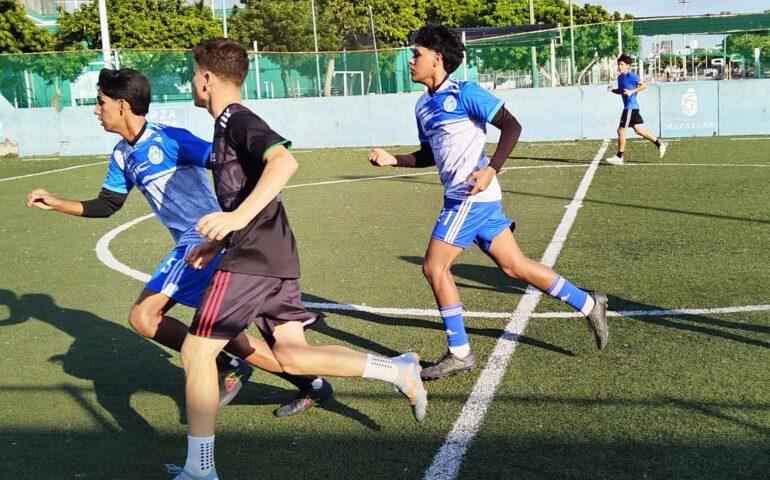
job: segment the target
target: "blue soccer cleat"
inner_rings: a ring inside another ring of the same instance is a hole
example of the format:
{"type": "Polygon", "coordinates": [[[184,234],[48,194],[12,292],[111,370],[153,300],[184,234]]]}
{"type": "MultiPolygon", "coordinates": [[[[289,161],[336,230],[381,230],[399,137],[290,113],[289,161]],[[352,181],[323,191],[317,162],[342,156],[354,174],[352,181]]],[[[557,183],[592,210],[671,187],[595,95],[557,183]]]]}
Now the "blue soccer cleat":
{"type": "Polygon", "coordinates": [[[398,367],[398,376],[394,384],[398,389],[409,401],[412,408],[413,414],[417,422],[422,422],[425,417],[428,403],[427,396],[427,391],[424,387],[420,375],[422,369],[419,362],[420,358],[416,353],[408,352],[392,359],[398,367]]]}

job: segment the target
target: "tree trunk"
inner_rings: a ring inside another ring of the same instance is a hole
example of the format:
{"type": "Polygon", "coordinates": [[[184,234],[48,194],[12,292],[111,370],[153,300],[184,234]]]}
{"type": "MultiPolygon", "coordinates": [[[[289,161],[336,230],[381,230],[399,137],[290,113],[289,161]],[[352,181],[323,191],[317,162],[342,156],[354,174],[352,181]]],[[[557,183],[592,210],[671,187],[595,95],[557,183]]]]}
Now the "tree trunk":
{"type": "Polygon", "coordinates": [[[288,75],[289,89],[291,93],[291,98],[295,98],[297,96],[296,93],[295,85],[292,77],[290,73],[288,75]]]}
{"type": "Polygon", "coordinates": [[[596,61],[595,57],[584,69],[582,69],[577,78],[576,83],[578,85],[580,85],[583,77],[586,72],[591,68],[596,61]]]}
{"type": "Polygon", "coordinates": [[[323,96],[331,96],[331,91],[335,68],[335,62],[333,57],[328,59],[323,88],[323,96]]]}
{"type": "Polygon", "coordinates": [[[286,77],[286,70],[282,67],[281,70],[280,74],[283,86],[284,92],[284,98],[290,98],[289,91],[287,84],[286,77]]]}

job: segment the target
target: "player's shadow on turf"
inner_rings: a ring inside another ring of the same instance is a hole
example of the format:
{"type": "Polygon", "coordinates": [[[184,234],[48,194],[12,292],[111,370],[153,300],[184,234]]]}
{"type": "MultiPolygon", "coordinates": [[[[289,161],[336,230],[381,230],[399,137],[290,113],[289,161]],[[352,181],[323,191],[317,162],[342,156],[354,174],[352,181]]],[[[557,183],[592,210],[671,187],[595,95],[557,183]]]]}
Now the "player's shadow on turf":
{"type": "MultiPolygon", "coordinates": [[[[477,289],[506,293],[524,294],[528,287],[526,283],[510,277],[506,275],[495,265],[486,266],[457,263],[452,266],[451,272],[455,278],[455,282],[458,287],[477,289]],[[472,285],[456,281],[460,278],[485,285],[484,286],[472,285]]],[[[517,336],[516,341],[522,344],[528,345],[565,355],[574,356],[574,352],[564,348],[535,338],[524,336],[517,336]]],[[[416,256],[400,256],[401,259],[416,265],[422,265],[423,258],[416,256]]],[[[493,337],[500,337],[504,332],[500,330],[494,330],[493,337]]],[[[466,326],[466,332],[473,333],[473,329],[466,326]]],[[[516,305],[512,304],[511,313],[516,305]]]]}
{"type": "MultiPolygon", "coordinates": [[[[588,203],[618,207],[624,207],[633,209],[646,210],[666,213],[687,215],[724,220],[732,220],[764,224],[770,224],[770,219],[762,218],[753,218],[692,211],[680,209],[668,208],[618,202],[587,198],[582,200],[583,204],[588,203]]],[[[565,196],[509,190],[501,190],[505,193],[513,195],[561,200],[570,201],[574,198],[565,196]]]]}
{"type": "MultiPolygon", "coordinates": [[[[0,304],[5,304],[10,312],[9,318],[0,320],[0,327],[20,324],[32,319],[44,322],[72,337],[73,341],[67,353],[50,356],[49,361],[60,364],[66,374],[92,382],[97,401],[114,419],[123,431],[134,433],[153,433],[154,429],[131,405],[131,398],[135,393],[148,392],[171,397],[180,412],[184,412],[184,372],[167,361],[171,356],[164,350],[130,330],[87,311],[58,306],[48,294],[26,294],[18,296],[12,291],[0,289],[0,304]]],[[[114,426],[87,405],[87,400],[81,398],[80,402],[94,417],[96,422],[110,430],[115,430],[114,426]]]]}
{"type": "MultiPolygon", "coordinates": [[[[255,383],[253,376],[251,381],[245,385],[231,404],[232,405],[274,405],[278,407],[278,402],[288,402],[296,395],[297,391],[292,389],[287,389],[255,383]]],[[[357,421],[365,427],[371,430],[380,431],[382,427],[367,415],[358,410],[343,403],[342,404],[336,396],[333,399],[314,408],[320,408],[357,421]]],[[[300,415],[302,416],[313,415],[312,410],[307,413],[300,415]]],[[[291,420],[287,419],[277,420],[284,422],[291,420]]]]}
{"type": "MultiPolygon", "coordinates": [[[[434,320],[425,320],[420,318],[391,315],[384,315],[368,312],[349,310],[342,310],[315,308],[310,309],[322,313],[331,313],[389,326],[419,328],[441,332],[440,336],[437,336],[437,341],[444,341],[444,326],[438,318],[434,320]]],[[[325,321],[319,321],[311,328],[315,331],[384,356],[395,356],[402,353],[363,337],[335,328],[325,321]]],[[[573,352],[547,342],[529,337],[522,336],[517,339],[519,343],[529,345],[565,355],[574,356],[573,352]]],[[[466,323],[466,330],[467,334],[497,338],[503,333],[502,329],[494,328],[481,328],[472,326],[466,323]]],[[[321,303],[337,303],[325,298],[303,293],[304,302],[321,303]]],[[[501,318],[502,322],[508,321],[501,318]]]]}
{"type": "Polygon", "coordinates": [[[765,334],[770,334],[770,327],[766,326],[720,319],[701,314],[663,314],[663,312],[671,309],[637,302],[613,295],[608,295],[608,302],[610,310],[621,313],[625,317],[653,325],[706,335],[740,343],[770,349],[770,342],[742,334],[741,332],[765,334]],[[650,315],[650,312],[660,312],[661,314],[650,315]]]}

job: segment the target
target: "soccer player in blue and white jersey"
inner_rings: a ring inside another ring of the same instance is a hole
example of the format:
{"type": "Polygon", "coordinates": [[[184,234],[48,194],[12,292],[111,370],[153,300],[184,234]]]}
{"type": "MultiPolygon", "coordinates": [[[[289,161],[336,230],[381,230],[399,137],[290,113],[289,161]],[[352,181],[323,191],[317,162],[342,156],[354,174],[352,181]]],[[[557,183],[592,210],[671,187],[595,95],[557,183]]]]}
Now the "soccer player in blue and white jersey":
{"type": "Polygon", "coordinates": [[[625,129],[630,127],[639,135],[655,144],[659,151],[660,159],[664,156],[668,145],[642,127],[643,120],[640,114],[640,109],[637,99],[637,93],[647,88],[645,84],[630,68],[633,60],[626,54],[622,54],[617,61],[619,74],[618,79],[618,86],[615,90],[608,86],[606,90],[622,96],[624,107],[617,132],[618,136],[618,150],[616,155],[605,160],[609,163],[615,165],[624,165],[623,157],[626,145],[625,129]]]}
{"type": "MultiPolygon", "coordinates": [[[[98,99],[94,111],[106,131],[117,133],[123,137],[114,148],[101,192],[97,198],[89,201],[77,201],[58,198],[43,189],[35,189],[27,195],[26,205],[84,217],[109,217],[123,206],[130,190],[135,187],[145,196],[157,218],[167,227],[176,245],[159,265],[129,313],[129,323],[138,333],[179,352],[189,329],[180,321],[166,314],[175,303],[195,307],[217,264],[218,258],[204,269],[190,268],[183,259],[203,240],[194,227],[201,216],[219,209],[218,201],[211,190],[206,169],[211,150],[211,143],[196,137],[186,130],[149,122],[145,119],[150,103],[150,84],[145,76],[133,69],[104,70],[100,71],[98,99]]],[[[314,376],[295,376],[284,373],[265,342],[242,333],[226,347],[228,352],[247,361],[236,360],[223,352],[216,358],[219,374],[219,408],[230,402],[253,371],[246,362],[282,377],[299,388],[309,390],[313,381],[327,383],[314,376]]],[[[291,414],[301,413],[304,403],[298,400],[282,407],[284,412],[289,408],[291,414]]]]}
{"type": "Polygon", "coordinates": [[[477,365],[464,328],[463,308],[450,268],[464,249],[475,243],[509,276],[523,280],[554,297],[562,300],[585,315],[598,347],[603,349],[609,336],[606,319],[607,297],[603,292],[588,292],[578,288],[549,268],[525,256],[513,236],[514,222],[506,217],[501,208],[501,191],[496,175],[518,140],[522,128],[500,100],[474,82],[457,80],[449,75],[462,63],[464,47],[457,35],[444,26],[424,26],[413,37],[413,58],[409,61],[412,80],[426,86],[427,90],[416,103],[416,113],[421,149],[411,154],[394,156],[381,149],[373,149],[367,157],[374,166],[426,167],[436,165],[444,188],[444,204],[434,228],[423,263],[423,272],[432,288],[447,335],[448,351],[436,364],[423,370],[422,378],[433,379],[472,369],[477,365]],[[492,159],[488,159],[484,151],[487,122],[501,129],[500,140],[492,159]]]}

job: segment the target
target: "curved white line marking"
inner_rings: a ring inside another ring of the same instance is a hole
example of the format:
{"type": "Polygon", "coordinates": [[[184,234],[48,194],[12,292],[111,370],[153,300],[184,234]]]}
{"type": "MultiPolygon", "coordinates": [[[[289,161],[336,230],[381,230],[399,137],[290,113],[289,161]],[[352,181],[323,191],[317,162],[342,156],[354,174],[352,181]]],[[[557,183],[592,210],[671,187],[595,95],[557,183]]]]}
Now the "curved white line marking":
{"type": "Polygon", "coordinates": [[[95,249],[98,259],[104,264],[110,268],[145,283],[149,281],[150,275],[131,268],[117,260],[110,251],[109,246],[110,242],[119,234],[137,224],[155,216],[151,213],[137,218],[131,221],[121,225],[111,230],[101,237],[97,243],[95,249]]]}

